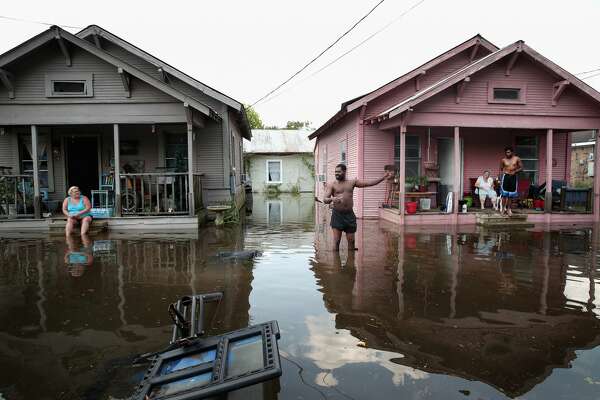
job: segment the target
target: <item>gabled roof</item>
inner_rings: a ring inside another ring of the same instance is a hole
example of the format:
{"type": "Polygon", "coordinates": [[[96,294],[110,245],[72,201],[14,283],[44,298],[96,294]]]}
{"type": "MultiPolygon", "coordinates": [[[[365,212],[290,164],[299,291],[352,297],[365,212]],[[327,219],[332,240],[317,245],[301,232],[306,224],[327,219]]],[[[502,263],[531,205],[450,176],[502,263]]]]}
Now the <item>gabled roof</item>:
{"type": "Polygon", "coordinates": [[[296,153],[313,153],[314,147],[307,136],[313,131],[301,130],[268,130],[258,129],[252,131],[252,141],[243,141],[244,152],[249,153],[253,153],[272,154],[276,153],[281,154],[287,153],[291,154],[296,153]]]}
{"type": "Polygon", "coordinates": [[[5,66],[28,54],[38,48],[53,40],[57,39],[64,40],[94,55],[107,63],[111,64],[138,79],[177,99],[209,117],[217,120],[222,117],[214,110],[192,97],[181,92],[167,84],[153,77],[133,66],[98,48],[92,44],[64,30],[57,26],[52,26],[47,30],[6,52],[0,56],[0,68],[5,66]]]}
{"type": "Polygon", "coordinates": [[[152,55],[132,44],[97,25],[90,25],[76,34],[76,36],[83,39],[96,35],[121,47],[167,73],[195,88],[209,96],[214,98],[231,107],[239,112],[243,107],[241,103],[222,93],[208,86],[152,55]]]}
{"type": "Polygon", "coordinates": [[[493,64],[516,51],[529,55],[533,60],[542,65],[594,100],[600,103],[600,93],[573,75],[531,48],[522,41],[518,41],[484,57],[472,63],[395,105],[381,113],[372,120],[378,120],[392,118],[428,99],[446,89],[464,80],[472,75],[493,64]]]}
{"type": "Polygon", "coordinates": [[[478,34],[434,58],[405,74],[378,88],[368,93],[342,103],[341,110],[339,111],[314,132],[309,138],[312,139],[334,124],[345,115],[357,109],[382,95],[407,82],[430,69],[469,48],[482,47],[492,52],[496,52],[499,48],[479,34],[478,34]]]}

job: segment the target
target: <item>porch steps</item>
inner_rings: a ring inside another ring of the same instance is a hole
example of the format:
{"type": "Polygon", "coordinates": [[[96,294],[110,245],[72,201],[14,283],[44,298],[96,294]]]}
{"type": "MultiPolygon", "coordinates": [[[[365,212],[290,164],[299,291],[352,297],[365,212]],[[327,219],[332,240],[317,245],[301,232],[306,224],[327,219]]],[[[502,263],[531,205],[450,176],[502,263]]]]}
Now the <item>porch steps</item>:
{"type": "MultiPolygon", "coordinates": [[[[48,227],[50,235],[65,235],[66,218],[51,218],[47,219],[48,227]]],[[[94,235],[106,231],[108,227],[108,221],[96,219],[92,223],[90,227],[89,234],[94,235]]]]}
{"type": "Polygon", "coordinates": [[[497,214],[483,213],[477,213],[476,218],[476,223],[478,226],[487,227],[502,228],[507,229],[518,228],[522,229],[534,227],[534,223],[528,222],[528,215],[515,213],[510,217],[497,214]]]}

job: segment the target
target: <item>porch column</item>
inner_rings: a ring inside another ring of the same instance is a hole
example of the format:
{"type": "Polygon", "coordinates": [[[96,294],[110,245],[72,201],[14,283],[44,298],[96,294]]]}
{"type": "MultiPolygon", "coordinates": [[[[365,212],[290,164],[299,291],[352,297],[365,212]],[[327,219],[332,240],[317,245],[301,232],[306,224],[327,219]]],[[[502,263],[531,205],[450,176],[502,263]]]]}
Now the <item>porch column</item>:
{"type": "Polygon", "coordinates": [[[460,161],[460,132],[459,127],[454,127],[454,156],[453,160],[454,168],[454,176],[453,187],[454,185],[453,195],[454,199],[453,204],[453,213],[456,217],[459,210],[458,205],[460,190],[461,176],[460,161]]]}
{"type": "Polygon", "coordinates": [[[31,125],[32,156],[33,168],[33,186],[34,191],[33,196],[34,218],[39,219],[41,218],[40,205],[40,197],[39,174],[38,147],[37,125],[31,125]]]}
{"type": "Polygon", "coordinates": [[[188,162],[188,185],[189,191],[188,196],[188,200],[189,216],[195,216],[194,195],[194,180],[193,157],[193,126],[192,122],[188,120],[187,125],[187,140],[188,162]]]}
{"type": "Polygon", "coordinates": [[[115,208],[115,216],[120,217],[122,212],[121,206],[120,165],[120,149],[119,128],[119,124],[114,124],[113,127],[114,134],[113,136],[114,158],[114,188],[115,202],[114,200],[115,208]]]}
{"type": "Polygon", "coordinates": [[[551,213],[552,209],[552,174],[553,142],[553,130],[548,128],[546,138],[546,181],[545,206],[545,213],[551,213]]]}
{"type": "Polygon", "coordinates": [[[594,222],[600,222],[600,148],[599,150],[600,145],[599,141],[600,137],[600,130],[595,130],[594,159],[594,170],[593,189],[594,193],[593,208],[593,218],[594,222]]]}
{"type": "Polygon", "coordinates": [[[404,122],[400,125],[400,150],[399,191],[399,202],[400,224],[404,225],[405,215],[405,197],[406,163],[405,141],[406,137],[406,126],[404,122]]]}

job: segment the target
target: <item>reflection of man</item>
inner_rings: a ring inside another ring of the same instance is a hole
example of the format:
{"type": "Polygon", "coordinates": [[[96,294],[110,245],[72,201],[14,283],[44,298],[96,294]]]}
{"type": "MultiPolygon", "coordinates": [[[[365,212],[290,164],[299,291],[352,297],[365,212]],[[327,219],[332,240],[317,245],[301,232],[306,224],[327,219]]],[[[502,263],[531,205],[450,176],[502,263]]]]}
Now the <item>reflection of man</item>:
{"type": "Polygon", "coordinates": [[[505,148],[505,156],[500,163],[501,179],[502,213],[506,213],[508,216],[512,216],[511,205],[512,199],[518,197],[517,188],[517,176],[518,172],[522,171],[523,167],[521,159],[513,153],[513,150],[511,146],[505,148]]]}
{"type": "Polygon", "coordinates": [[[326,204],[332,204],[331,226],[333,233],[335,250],[338,251],[341,239],[342,231],[346,233],[349,251],[356,250],[354,235],[356,231],[356,217],[353,211],[353,192],[355,187],[367,187],[377,185],[385,179],[390,177],[391,171],[386,171],[383,177],[370,181],[363,181],[355,179],[349,180],[346,179],[346,166],[343,164],[338,164],[335,169],[335,173],[336,181],[327,185],[323,202],[326,204]]]}

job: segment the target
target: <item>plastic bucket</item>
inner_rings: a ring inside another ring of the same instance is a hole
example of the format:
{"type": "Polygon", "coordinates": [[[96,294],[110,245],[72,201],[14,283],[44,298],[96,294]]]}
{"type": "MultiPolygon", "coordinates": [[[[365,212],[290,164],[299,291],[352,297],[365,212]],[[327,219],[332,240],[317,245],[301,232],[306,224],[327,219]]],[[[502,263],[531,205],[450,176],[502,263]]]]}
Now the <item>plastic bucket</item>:
{"type": "Polygon", "coordinates": [[[419,201],[419,208],[422,210],[430,210],[431,208],[431,199],[429,198],[421,198],[419,201]]]}
{"type": "Polygon", "coordinates": [[[406,213],[409,214],[415,214],[417,210],[417,202],[409,201],[408,203],[407,201],[405,205],[406,209],[406,213]]]}

